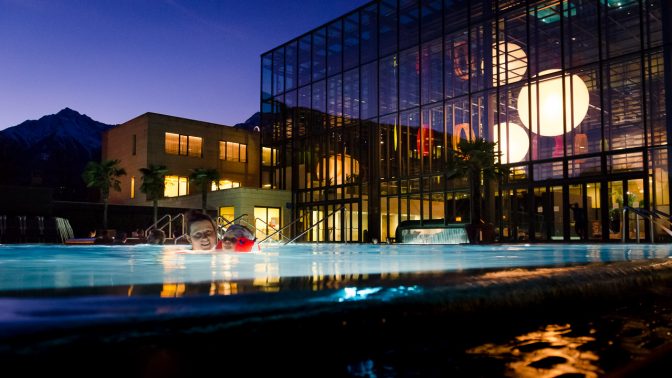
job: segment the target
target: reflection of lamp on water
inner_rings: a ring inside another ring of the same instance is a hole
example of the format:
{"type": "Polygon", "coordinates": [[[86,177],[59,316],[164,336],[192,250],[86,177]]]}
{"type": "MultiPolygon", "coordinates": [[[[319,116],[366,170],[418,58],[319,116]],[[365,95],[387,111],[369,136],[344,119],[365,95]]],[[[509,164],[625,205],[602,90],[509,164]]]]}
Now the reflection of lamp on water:
{"type": "Polygon", "coordinates": [[[343,176],[345,175],[346,181],[349,177],[352,181],[353,176],[359,174],[359,163],[357,160],[346,154],[344,155],[340,154],[338,155],[331,155],[327,157],[324,157],[318,166],[318,177],[321,177],[325,168],[327,169],[325,178],[326,177],[332,185],[339,185],[343,184],[343,176]]]}
{"type": "Polygon", "coordinates": [[[495,142],[498,142],[499,149],[501,150],[501,160],[496,158],[504,164],[514,163],[522,161],[527,154],[529,149],[529,138],[527,133],[524,128],[514,123],[509,122],[508,125],[504,123],[494,126],[494,138],[495,142]],[[500,127],[504,137],[500,139],[499,134],[500,127]]]}
{"type": "MultiPolygon", "coordinates": [[[[563,125],[563,106],[565,110],[565,118],[572,128],[578,126],[582,121],[587,113],[589,104],[589,92],[583,80],[578,75],[564,75],[564,95],[565,100],[563,105],[563,80],[560,75],[549,79],[543,79],[528,86],[524,86],[521,90],[518,97],[518,112],[521,120],[527,128],[544,136],[553,136],[562,135],[565,131],[563,125]],[[530,121],[530,106],[532,111],[530,121]]],[[[541,72],[538,76],[542,76],[561,71],[554,69],[541,72]]]]}

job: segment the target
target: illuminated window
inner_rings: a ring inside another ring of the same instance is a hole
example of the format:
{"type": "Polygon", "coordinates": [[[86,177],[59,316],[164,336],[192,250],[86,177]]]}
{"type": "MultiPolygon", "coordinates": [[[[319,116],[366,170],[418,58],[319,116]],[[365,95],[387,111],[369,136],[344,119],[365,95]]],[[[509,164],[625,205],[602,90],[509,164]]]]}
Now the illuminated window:
{"type": "Polygon", "coordinates": [[[213,191],[227,189],[240,187],[240,182],[230,181],[232,180],[221,179],[223,180],[219,180],[219,189],[217,186],[217,182],[213,181],[211,185],[211,191],[213,191]]]}
{"type": "Polygon", "coordinates": [[[130,198],[133,199],[135,198],[135,177],[131,177],[130,186],[130,198]]]}
{"type": "Polygon", "coordinates": [[[165,176],[165,182],[164,197],[173,197],[187,195],[188,193],[188,177],[172,176],[165,176]]]}
{"type": "Polygon", "coordinates": [[[220,144],[219,157],[222,160],[242,162],[246,162],[247,160],[246,144],[236,143],[234,142],[220,141],[219,146],[220,144]]]}
{"type": "MultiPolygon", "coordinates": [[[[280,213],[280,208],[264,207],[255,207],[254,210],[256,233],[256,237],[260,239],[264,238],[268,235],[270,235],[281,228],[280,213]]],[[[277,232],[272,239],[279,240],[280,236],[277,232]]]]}
{"type": "Polygon", "coordinates": [[[234,220],[234,207],[232,206],[228,206],[224,207],[220,207],[219,212],[219,216],[221,216],[226,222],[230,222],[234,220]]]}
{"type": "Polygon", "coordinates": [[[265,166],[273,166],[276,164],[277,160],[277,149],[268,147],[263,147],[262,150],[262,165],[265,166]]]}
{"type": "Polygon", "coordinates": [[[168,154],[195,157],[202,157],[202,149],[203,139],[199,137],[183,135],[165,132],[165,152],[168,154]]]}
{"type": "Polygon", "coordinates": [[[188,137],[189,142],[188,143],[188,156],[195,157],[201,157],[202,147],[202,138],[198,137],[197,137],[192,136],[188,137]]]}
{"type": "Polygon", "coordinates": [[[165,152],[168,154],[178,155],[179,153],[179,134],[167,133],[165,133],[165,152]]]}

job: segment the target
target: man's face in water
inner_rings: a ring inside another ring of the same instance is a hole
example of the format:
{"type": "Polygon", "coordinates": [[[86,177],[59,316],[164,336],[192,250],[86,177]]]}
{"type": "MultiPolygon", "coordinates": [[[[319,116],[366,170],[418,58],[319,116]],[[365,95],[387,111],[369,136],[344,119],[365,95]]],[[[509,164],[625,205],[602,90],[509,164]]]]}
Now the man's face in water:
{"type": "Polygon", "coordinates": [[[193,250],[210,250],[215,248],[216,244],[216,233],[211,222],[207,220],[202,220],[192,223],[190,226],[190,233],[189,235],[193,250]]]}

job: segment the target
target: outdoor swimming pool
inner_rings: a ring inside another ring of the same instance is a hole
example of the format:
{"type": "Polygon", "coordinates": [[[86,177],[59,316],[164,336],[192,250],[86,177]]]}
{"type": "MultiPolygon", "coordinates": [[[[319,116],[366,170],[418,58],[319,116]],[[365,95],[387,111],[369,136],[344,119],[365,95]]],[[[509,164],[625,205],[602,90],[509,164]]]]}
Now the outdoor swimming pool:
{"type": "MultiPolygon", "coordinates": [[[[554,340],[565,337],[570,352],[604,359],[567,362],[559,371],[594,376],[622,361],[595,347],[613,336],[595,337],[595,326],[582,328],[561,323],[538,323],[538,319],[566,314],[587,316],[612,305],[607,299],[637,298],[645,288],[672,281],[672,246],[664,244],[572,245],[551,244],[466,246],[424,245],[301,244],[285,247],[267,246],[255,253],[184,253],[183,246],[122,245],[114,246],[0,245],[0,361],[25,369],[29,365],[36,372],[46,365],[51,369],[88,374],[87,363],[110,366],[109,375],[163,376],[166,368],[176,376],[208,373],[225,354],[229,363],[246,369],[250,374],[283,372],[296,375],[501,375],[512,369],[498,356],[484,361],[483,355],[501,353],[501,347],[491,345],[492,339],[538,336],[537,327],[544,327],[554,340]],[[247,351],[255,351],[274,364],[243,365],[247,351]],[[301,354],[301,365],[290,363],[301,354]],[[586,336],[573,337],[582,329],[586,336]]],[[[539,358],[530,353],[523,360],[535,367],[539,358]]],[[[507,355],[523,356],[518,352],[503,352],[507,355]]]]}
{"type": "Polygon", "coordinates": [[[250,253],[214,253],[198,254],[184,253],[184,246],[131,245],[125,246],[0,245],[0,294],[11,290],[13,296],[32,289],[58,289],[60,293],[66,293],[68,289],[80,289],[158,284],[188,284],[253,280],[261,286],[271,287],[285,278],[306,277],[315,279],[370,274],[391,276],[402,273],[452,272],[473,270],[524,267],[552,267],[599,262],[631,261],[672,256],[672,247],[666,244],[568,245],[558,244],[459,246],[435,245],[305,244],[287,246],[264,246],[261,251],[250,253]]]}

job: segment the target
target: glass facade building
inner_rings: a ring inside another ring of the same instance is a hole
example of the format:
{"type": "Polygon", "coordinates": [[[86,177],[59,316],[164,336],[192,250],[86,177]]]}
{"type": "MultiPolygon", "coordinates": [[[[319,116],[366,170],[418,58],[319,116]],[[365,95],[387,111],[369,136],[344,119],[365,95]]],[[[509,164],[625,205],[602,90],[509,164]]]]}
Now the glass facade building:
{"type": "MultiPolygon", "coordinates": [[[[484,184],[484,214],[495,226],[496,237],[502,241],[572,241],[582,233],[591,241],[636,239],[634,221],[624,220],[620,209],[627,205],[670,213],[669,165],[670,112],[672,108],[672,3],[666,0],[561,0],[539,1],[488,0],[376,0],[266,53],[261,56],[261,131],[265,157],[261,178],[263,187],[292,190],[293,233],[309,241],[359,241],[374,237],[383,242],[394,237],[397,226],[404,220],[449,224],[469,222],[469,192],[466,181],[447,176],[447,151],[457,148],[461,139],[483,138],[497,143],[501,162],[511,169],[506,178],[484,184]],[[571,207],[575,204],[585,212],[586,222],[578,227],[571,207]]],[[[651,231],[643,221],[640,231],[642,238],[651,231]]]]}

